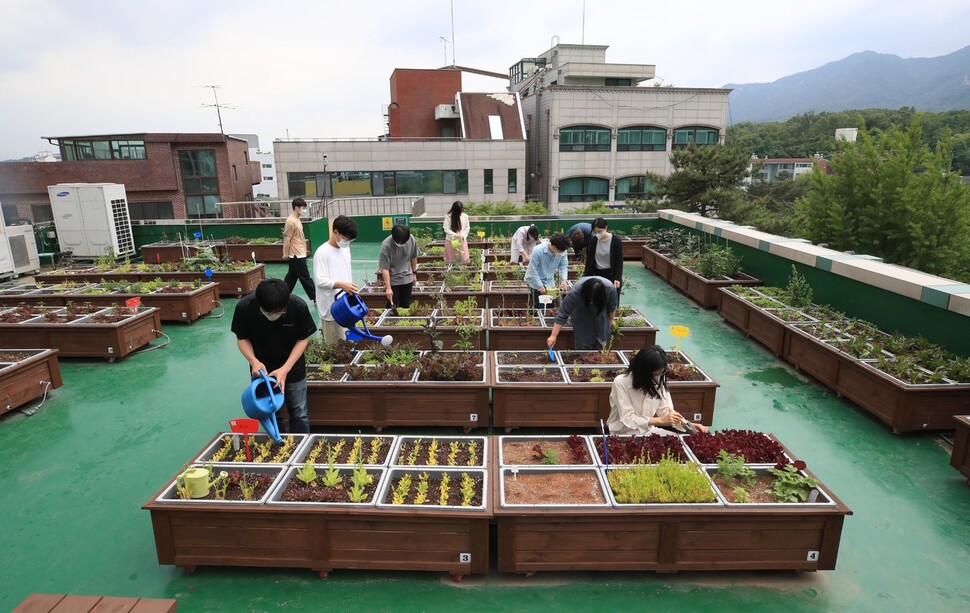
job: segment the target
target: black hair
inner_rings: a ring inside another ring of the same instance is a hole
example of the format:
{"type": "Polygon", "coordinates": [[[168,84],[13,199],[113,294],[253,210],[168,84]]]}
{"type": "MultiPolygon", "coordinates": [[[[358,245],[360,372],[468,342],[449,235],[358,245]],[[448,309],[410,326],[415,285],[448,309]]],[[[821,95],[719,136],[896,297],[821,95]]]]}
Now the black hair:
{"type": "Polygon", "coordinates": [[[255,291],[255,302],[259,307],[268,312],[278,312],[282,310],[287,306],[290,296],[290,288],[284,280],[275,278],[268,278],[260,282],[255,291]]]}
{"type": "Polygon", "coordinates": [[[660,398],[660,390],[667,390],[667,377],[666,372],[667,362],[666,351],[659,345],[642,347],[632,359],[628,371],[632,377],[632,388],[640,390],[645,390],[648,396],[654,398],[660,398]],[[653,373],[660,369],[664,371],[661,376],[659,385],[654,382],[653,373]]]}
{"type": "Polygon", "coordinates": [[[356,239],[358,232],[358,227],[356,221],[349,217],[342,215],[340,215],[333,220],[333,229],[340,233],[344,237],[351,240],[356,239]]]}
{"type": "Polygon", "coordinates": [[[607,301],[607,288],[599,278],[588,278],[588,280],[584,281],[580,289],[580,296],[584,305],[588,311],[597,315],[601,314],[606,307],[607,301]]]}
{"type": "Polygon", "coordinates": [[[538,240],[539,233],[537,228],[534,224],[530,225],[527,231],[527,237],[530,237],[534,240],[538,240]]]}
{"type": "Polygon", "coordinates": [[[573,247],[577,251],[575,252],[580,252],[586,246],[587,242],[586,234],[581,231],[577,229],[572,232],[569,237],[573,247]]]}
{"type": "Polygon", "coordinates": [[[307,205],[306,201],[301,197],[295,197],[292,202],[292,206],[293,208],[302,207],[306,207],[307,205]]]}
{"type": "Polygon", "coordinates": [[[464,209],[461,201],[455,201],[449,211],[450,223],[452,232],[457,232],[461,231],[461,215],[464,209]]]}
{"type": "Polygon", "coordinates": [[[403,224],[397,224],[392,229],[391,233],[392,239],[395,243],[403,245],[408,241],[411,235],[409,227],[403,224]]]}
{"type": "Polygon", "coordinates": [[[608,229],[608,223],[603,217],[599,217],[594,219],[591,225],[593,229],[608,229]]]}
{"type": "Polygon", "coordinates": [[[563,252],[568,248],[570,243],[564,234],[560,233],[554,233],[550,238],[549,242],[559,251],[563,252]]]}

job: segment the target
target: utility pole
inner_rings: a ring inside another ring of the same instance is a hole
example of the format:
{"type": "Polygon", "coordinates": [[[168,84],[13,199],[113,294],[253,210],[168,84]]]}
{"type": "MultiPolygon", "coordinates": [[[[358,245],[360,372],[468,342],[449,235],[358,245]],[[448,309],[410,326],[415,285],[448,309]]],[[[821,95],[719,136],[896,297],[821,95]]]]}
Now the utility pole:
{"type": "Polygon", "coordinates": [[[220,133],[224,134],[223,125],[221,115],[221,108],[233,109],[233,106],[226,104],[220,104],[218,100],[217,91],[222,86],[218,85],[204,85],[199,87],[212,89],[215,102],[214,104],[201,104],[202,107],[214,108],[216,109],[220,133]]]}

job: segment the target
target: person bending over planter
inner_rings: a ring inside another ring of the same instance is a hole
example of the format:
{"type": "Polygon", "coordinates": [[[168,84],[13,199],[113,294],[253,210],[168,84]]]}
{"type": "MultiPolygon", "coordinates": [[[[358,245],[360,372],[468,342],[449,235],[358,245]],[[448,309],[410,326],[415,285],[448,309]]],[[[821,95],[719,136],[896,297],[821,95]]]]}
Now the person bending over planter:
{"type": "Polygon", "coordinates": [[[598,276],[609,280],[615,288],[618,295],[622,284],[623,266],[623,246],[620,238],[608,232],[608,222],[601,217],[594,220],[592,224],[592,238],[587,249],[585,264],[584,276],[598,276]]]}
{"type": "Polygon", "coordinates": [[[462,201],[455,201],[444,219],[443,225],[445,232],[444,261],[449,264],[454,262],[456,250],[461,252],[461,263],[468,264],[470,257],[467,241],[470,229],[469,217],[464,211],[462,201]]]}
{"type": "MultiPolygon", "coordinates": [[[[261,281],[254,292],[243,297],[236,306],[230,330],[236,335],[239,350],[249,363],[251,376],[257,376],[260,370],[275,378],[283,394],[289,417],[289,432],[309,433],[309,422],[307,408],[307,385],[304,353],[310,336],[316,331],[316,326],[306,303],[299,297],[291,294],[285,281],[271,278],[261,281]]],[[[282,424],[279,412],[276,419],[282,424]]]]}
{"type": "Polygon", "coordinates": [[[511,262],[518,262],[521,258],[526,265],[529,263],[533,249],[538,242],[538,228],[534,225],[519,227],[512,236],[511,241],[511,262]]]}
{"type": "Polygon", "coordinates": [[[564,293],[568,288],[567,280],[568,264],[566,253],[568,246],[568,241],[562,233],[556,233],[548,241],[540,244],[534,248],[523,280],[531,287],[533,308],[538,307],[539,303],[539,295],[547,294],[553,286],[555,273],[559,272],[560,285],[558,289],[564,293]]]}
{"type": "Polygon", "coordinates": [[[580,222],[575,224],[567,230],[566,235],[571,243],[575,254],[582,260],[585,258],[589,243],[592,230],[592,225],[587,222],[580,222]]]}
{"type": "Polygon", "coordinates": [[[288,263],[288,271],[284,279],[290,291],[294,289],[297,280],[299,280],[310,301],[315,302],[315,288],[310,278],[307,266],[307,251],[301,216],[307,205],[303,198],[297,197],[292,202],[292,213],[287,217],[283,232],[284,236],[283,253],[288,263]]]}
{"type": "Polygon", "coordinates": [[[683,432],[689,431],[688,424],[696,431],[707,432],[709,428],[699,423],[691,423],[675,411],[667,384],[666,373],[667,362],[665,350],[658,345],[643,348],[633,357],[627,372],[613,379],[610,397],[610,412],[607,425],[611,434],[622,435],[671,434],[663,428],[671,428],[683,432]]]}
{"type": "Polygon", "coordinates": [[[355,294],[359,291],[352,281],[352,271],[350,245],[356,238],[358,233],[357,223],[347,216],[339,215],[333,220],[332,229],[329,240],[318,248],[314,256],[314,280],[316,288],[316,305],[321,318],[321,326],[324,339],[330,346],[346,338],[346,330],[337,324],[330,312],[330,308],[335,299],[335,294],[339,290],[355,294]]]}
{"type": "Polygon", "coordinates": [[[550,349],[555,345],[561,328],[571,316],[576,350],[600,350],[606,346],[614,323],[617,306],[617,291],[607,279],[597,276],[581,278],[564,297],[557,312],[551,334],[546,341],[550,349]]]}
{"type": "Polygon", "coordinates": [[[407,226],[399,223],[392,228],[391,235],[382,242],[379,255],[379,266],[384,282],[388,302],[387,307],[397,307],[410,308],[413,285],[417,280],[416,274],[418,249],[416,243],[407,226]]]}

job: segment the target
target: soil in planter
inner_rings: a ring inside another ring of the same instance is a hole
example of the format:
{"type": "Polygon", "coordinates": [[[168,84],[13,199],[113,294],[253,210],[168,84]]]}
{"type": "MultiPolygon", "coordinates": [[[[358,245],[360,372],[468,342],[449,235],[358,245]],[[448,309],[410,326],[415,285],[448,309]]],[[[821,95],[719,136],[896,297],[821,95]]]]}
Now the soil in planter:
{"type": "Polygon", "coordinates": [[[395,464],[403,466],[423,465],[448,467],[453,466],[483,466],[483,446],[481,440],[459,440],[418,439],[402,441],[395,464]]]}
{"type": "Polygon", "coordinates": [[[534,368],[524,369],[515,368],[501,371],[499,377],[501,382],[565,382],[559,370],[534,368]]]}
{"type": "Polygon", "coordinates": [[[605,504],[606,500],[595,474],[591,472],[565,472],[545,471],[541,473],[506,474],[504,482],[505,494],[505,502],[512,504],[531,504],[540,505],[563,504],[605,504]]]}
{"type": "Polygon", "coordinates": [[[550,365],[549,357],[547,352],[535,352],[531,353],[519,352],[503,352],[498,355],[498,364],[503,365],[550,365]]]}
{"type": "Polygon", "coordinates": [[[687,364],[668,363],[667,370],[667,377],[668,381],[702,381],[706,380],[705,376],[698,371],[694,366],[687,364]]]}
{"type": "Polygon", "coordinates": [[[0,352],[0,363],[17,363],[39,354],[35,352],[0,352]]]}
{"type": "Polygon", "coordinates": [[[328,381],[333,382],[338,381],[342,378],[344,373],[342,369],[338,368],[332,368],[329,370],[325,369],[329,365],[318,365],[315,367],[311,365],[307,365],[307,381],[328,381]]]}
{"type": "Polygon", "coordinates": [[[46,312],[41,320],[45,323],[68,323],[80,319],[82,315],[67,313],[62,313],[46,312]]]}
{"type": "Polygon", "coordinates": [[[610,351],[606,352],[594,351],[580,352],[582,351],[562,351],[560,354],[564,363],[570,364],[591,365],[597,365],[604,364],[608,365],[621,364],[621,360],[616,352],[610,351]]]}
{"type": "Polygon", "coordinates": [[[550,464],[573,465],[591,465],[585,442],[574,434],[567,439],[544,440],[539,438],[533,439],[516,439],[503,441],[502,456],[505,465],[535,465],[550,464]]]}
{"type": "Polygon", "coordinates": [[[725,499],[731,503],[737,503],[736,496],[733,488],[742,487],[747,492],[748,498],[747,503],[776,503],[778,502],[772,491],[772,486],[774,481],[774,477],[770,475],[755,475],[753,486],[747,486],[733,479],[729,484],[723,477],[716,475],[712,475],[713,480],[720,490],[725,499]]]}
{"type": "Polygon", "coordinates": [[[328,439],[321,439],[315,442],[307,454],[306,461],[313,463],[328,463],[332,453],[334,464],[357,464],[362,453],[363,464],[384,464],[391,449],[392,439],[387,437],[364,438],[350,437],[332,437],[328,439]]]}
{"type": "Polygon", "coordinates": [[[713,464],[717,462],[718,453],[723,449],[732,455],[743,456],[746,463],[789,463],[784,454],[784,450],[780,443],[759,432],[747,430],[724,429],[716,433],[695,433],[683,439],[700,462],[704,464],[713,464]]]}
{"type": "Polygon", "coordinates": [[[611,382],[618,376],[626,372],[626,368],[585,368],[583,369],[570,369],[568,373],[571,381],[576,382],[599,383],[607,383],[611,382]]]}
{"type": "Polygon", "coordinates": [[[0,323],[19,323],[28,319],[30,319],[46,312],[43,310],[36,307],[28,306],[21,306],[0,315],[0,323]]]}
{"type": "Polygon", "coordinates": [[[271,475],[251,473],[246,473],[243,471],[231,471],[228,478],[229,482],[224,497],[218,499],[214,487],[206,497],[194,500],[218,501],[222,500],[229,501],[244,501],[248,500],[255,501],[260,500],[266,493],[275,479],[276,475],[271,475]],[[249,498],[245,497],[240,484],[244,479],[247,485],[254,488],[249,498]]]}
{"type": "Polygon", "coordinates": [[[468,473],[438,473],[426,479],[427,486],[426,491],[423,495],[423,503],[419,486],[422,481],[418,475],[410,475],[410,485],[405,492],[401,482],[407,476],[399,476],[391,480],[390,486],[383,502],[387,504],[395,504],[422,505],[430,507],[438,506],[471,507],[481,506],[483,502],[482,491],[483,484],[481,476],[472,476],[468,473]],[[462,494],[462,478],[465,474],[470,476],[473,494],[469,500],[465,500],[462,494]],[[442,480],[445,474],[448,475],[447,489],[442,500],[442,480]],[[395,502],[395,494],[403,496],[395,502]]]}
{"type": "MultiPolygon", "coordinates": [[[[298,440],[291,435],[285,435],[283,439],[283,444],[278,444],[267,436],[264,441],[260,442],[254,437],[250,436],[250,449],[253,463],[284,463],[291,457],[297,446],[298,440]]],[[[232,436],[226,435],[220,440],[221,444],[217,446],[213,455],[207,462],[215,463],[220,462],[224,463],[247,462],[246,449],[243,439],[240,435],[239,451],[234,450],[232,443],[232,436]]]]}
{"type": "MultiPolygon", "coordinates": [[[[623,437],[612,435],[607,437],[608,462],[612,465],[627,464],[651,464],[659,462],[663,457],[668,456],[678,462],[686,462],[688,458],[678,437],[674,436],[654,435],[623,437]]],[[[597,454],[605,462],[602,437],[595,437],[593,441],[597,454]]]]}
{"type": "Polygon", "coordinates": [[[65,308],[68,312],[77,315],[85,315],[97,312],[103,309],[103,306],[95,306],[88,302],[86,302],[79,304],[72,302],[68,302],[65,308]]]}
{"type": "Polygon", "coordinates": [[[124,320],[132,316],[131,314],[124,314],[113,311],[107,311],[102,313],[98,313],[92,316],[88,321],[91,323],[107,324],[108,323],[116,323],[124,320]]]}
{"type": "Polygon", "coordinates": [[[185,286],[166,286],[158,289],[155,293],[163,293],[167,294],[178,293],[189,293],[195,289],[192,285],[185,286]]]}
{"type": "Polygon", "coordinates": [[[483,377],[482,354],[457,353],[426,354],[418,358],[418,368],[420,372],[418,381],[481,381],[483,377]]]}
{"type": "MultiPolygon", "coordinates": [[[[323,484],[322,480],[325,470],[317,470],[317,478],[308,485],[294,475],[286,486],[281,495],[280,500],[290,502],[316,502],[339,503],[350,503],[349,491],[353,487],[352,474],[340,475],[340,484],[330,487],[323,484]]],[[[360,503],[371,502],[375,496],[379,478],[379,474],[374,472],[367,472],[372,478],[370,483],[363,487],[365,497],[360,503]]]]}

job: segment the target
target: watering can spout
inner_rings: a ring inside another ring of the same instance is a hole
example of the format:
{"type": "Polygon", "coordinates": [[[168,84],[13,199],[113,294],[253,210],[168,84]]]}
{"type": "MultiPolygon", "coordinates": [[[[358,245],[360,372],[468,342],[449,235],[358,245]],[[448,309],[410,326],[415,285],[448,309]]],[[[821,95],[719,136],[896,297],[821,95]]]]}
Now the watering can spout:
{"type": "Polygon", "coordinates": [[[269,376],[261,369],[258,376],[254,377],[249,386],[243,391],[241,399],[244,411],[248,417],[259,420],[267,434],[277,443],[283,443],[275,416],[276,412],[284,405],[284,395],[277,386],[275,378],[269,376]]]}

